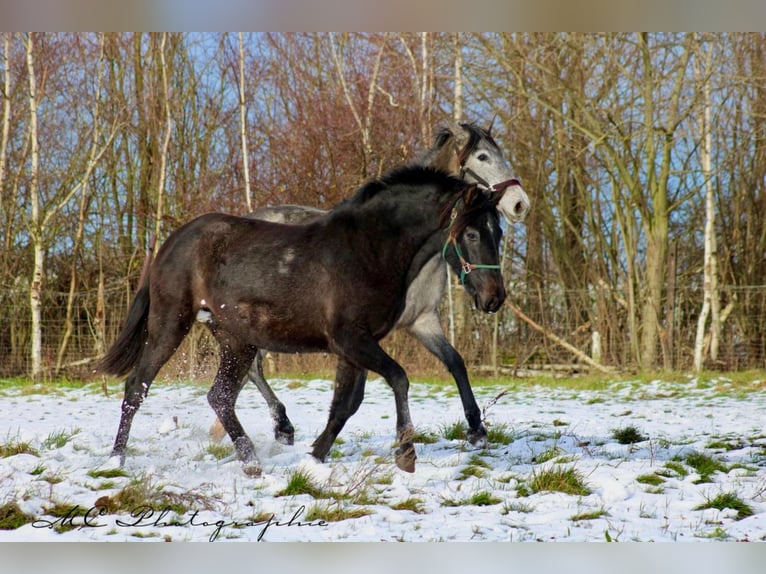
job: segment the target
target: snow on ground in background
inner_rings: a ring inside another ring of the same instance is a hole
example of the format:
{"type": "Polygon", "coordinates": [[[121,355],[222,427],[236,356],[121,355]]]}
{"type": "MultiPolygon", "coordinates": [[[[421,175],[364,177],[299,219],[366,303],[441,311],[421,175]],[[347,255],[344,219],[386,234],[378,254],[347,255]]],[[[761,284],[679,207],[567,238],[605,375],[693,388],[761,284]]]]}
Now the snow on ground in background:
{"type": "Polygon", "coordinates": [[[416,445],[418,457],[415,474],[406,474],[393,466],[394,404],[392,393],[381,380],[369,381],[362,409],[349,421],[324,465],[308,456],[311,442],[324,426],[331,397],[331,382],[322,380],[301,382],[278,380],[273,383],[296,428],[296,445],[287,447],[274,441],[269,414],[257,390],[247,386],[238,400],[238,415],[256,446],[265,471],[263,478],[247,478],[237,461],[221,462],[207,452],[213,415],[201,385],[156,382],[133,423],[124,478],[93,478],[88,472],[107,467],[120,411],[119,392],[106,397],[97,385],[42,394],[11,387],[0,390],[0,445],[27,441],[39,453],[0,457],[0,506],[14,500],[38,521],[14,530],[0,531],[0,541],[92,541],[153,540],[194,541],[495,541],[657,541],[766,540],[766,434],[763,429],[764,393],[720,393],[722,385],[617,383],[602,392],[517,386],[494,401],[504,390],[503,384],[477,387],[474,391],[492,429],[504,429],[513,439],[510,444],[491,444],[489,450],[479,450],[462,441],[444,439],[444,429],[464,419],[455,388],[413,382],[410,395],[411,412],[418,431],[434,435],[436,442],[416,445]],[[146,509],[142,515],[100,513],[95,501],[115,494],[136,478],[191,502],[186,515],[162,514],[162,508],[146,509]],[[555,466],[579,471],[591,492],[587,496],[542,492],[521,495],[533,474],[555,466]],[[729,472],[715,472],[706,483],[686,464],[687,476],[664,467],[695,450],[725,461],[729,472]],[[310,473],[322,488],[351,495],[338,501],[306,495],[277,496],[298,468],[310,473]],[[734,510],[694,509],[717,494],[732,492],[752,507],[754,514],[738,521],[734,510]],[[365,510],[367,515],[323,524],[305,519],[316,504],[326,509],[365,510]],[[649,439],[633,445],[621,445],[613,437],[613,431],[632,425],[649,439]],[[498,501],[487,505],[465,504],[476,493],[490,494],[498,501]],[[56,504],[73,509],[67,522],[47,513],[56,504]],[[661,485],[644,484],[636,478],[662,472],[661,485]],[[470,461],[481,462],[480,476],[464,476],[470,461]],[[51,440],[56,434],[74,434],[62,447],[51,440]],[[416,511],[394,508],[401,503],[415,504],[416,511]],[[731,444],[730,450],[715,447],[714,442],[731,444]]]}

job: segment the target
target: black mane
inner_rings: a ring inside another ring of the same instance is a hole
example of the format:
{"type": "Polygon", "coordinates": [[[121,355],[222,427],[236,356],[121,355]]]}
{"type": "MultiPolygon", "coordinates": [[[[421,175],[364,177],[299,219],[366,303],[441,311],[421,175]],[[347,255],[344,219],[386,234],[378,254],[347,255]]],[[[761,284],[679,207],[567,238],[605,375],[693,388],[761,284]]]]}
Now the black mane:
{"type": "Polygon", "coordinates": [[[365,184],[352,196],[339,205],[357,205],[367,202],[381,192],[399,186],[432,184],[444,189],[455,191],[466,186],[465,182],[441,170],[418,165],[411,165],[394,169],[379,177],[371,180],[365,184]]]}

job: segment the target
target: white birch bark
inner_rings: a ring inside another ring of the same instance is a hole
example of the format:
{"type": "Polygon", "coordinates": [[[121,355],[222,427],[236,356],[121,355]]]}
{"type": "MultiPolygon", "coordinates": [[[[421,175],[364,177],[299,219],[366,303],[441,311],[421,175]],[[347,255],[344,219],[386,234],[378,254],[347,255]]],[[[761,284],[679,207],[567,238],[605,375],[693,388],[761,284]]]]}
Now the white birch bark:
{"type": "Polygon", "coordinates": [[[167,39],[167,33],[163,33],[161,38],[160,51],[161,71],[165,118],[165,130],[164,137],[160,154],[160,162],[157,203],[157,207],[155,217],[155,237],[161,238],[161,221],[164,214],[164,199],[168,150],[172,129],[172,119],[170,111],[168,82],[167,75],[167,65],[165,55],[165,47],[167,39]]]}
{"type": "Polygon", "coordinates": [[[32,329],[31,338],[31,377],[38,378],[42,373],[42,330],[41,321],[42,299],[42,283],[44,275],[44,241],[43,236],[45,225],[41,213],[38,191],[39,161],[38,118],[38,100],[35,67],[33,34],[31,33],[25,38],[26,60],[29,92],[28,99],[29,103],[31,154],[31,167],[29,183],[29,192],[31,211],[31,220],[29,226],[30,236],[33,243],[33,268],[30,289],[30,305],[32,329]]]}
{"type": "Polygon", "coordinates": [[[249,159],[247,133],[245,95],[245,77],[244,70],[245,56],[244,51],[243,32],[238,33],[239,43],[239,100],[240,122],[240,130],[243,166],[243,174],[245,186],[245,198],[248,211],[253,210],[249,168],[249,159]]]}
{"type": "MultiPolygon", "coordinates": [[[[715,234],[715,218],[714,189],[712,181],[710,118],[711,109],[709,81],[703,77],[695,61],[695,70],[701,83],[703,107],[701,143],[700,148],[701,166],[705,183],[705,204],[703,304],[698,319],[694,350],[694,372],[702,371],[705,357],[705,333],[708,317],[712,309],[713,314],[710,335],[710,355],[713,360],[717,358],[720,330],[720,303],[718,291],[717,264],[717,244],[715,234]]],[[[706,53],[705,73],[708,73],[711,60],[711,51],[706,53]]]]}

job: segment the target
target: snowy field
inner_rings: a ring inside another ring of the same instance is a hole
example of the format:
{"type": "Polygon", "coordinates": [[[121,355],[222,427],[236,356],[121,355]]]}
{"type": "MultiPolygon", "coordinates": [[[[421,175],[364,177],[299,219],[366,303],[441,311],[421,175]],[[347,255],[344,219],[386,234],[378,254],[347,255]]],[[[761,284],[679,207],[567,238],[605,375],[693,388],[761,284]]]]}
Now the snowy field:
{"type": "Polygon", "coordinates": [[[238,402],[238,415],[256,445],[265,470],[263,478],[248,478],[229,454],[228,438],[217,446],[208,433],[214,418],[205,398],[207,386],[157,381],[134,421],[124,473],[111,473],[108,458],[119,416],[120,389],[112,386],[107,397],[98,385],[60,389],[0,385],[0,453],[0,506],[15,502],[32,521],[12,530],[0,530],[0,541],[365,541],[705,542],[766,540],[766,441],[763,381],[752,381],[752,390],[732,389],[724,379],[707,383],[616,383],[601,391],[538,387],[523,383],[476,387],[475,391],[494,441],[483,451],[450,434],[464,417],[454,386],[412,383],[411,414],[421,436],[415,474],[407,474],[393,466],[394,404],[392,393],[381,379],[368,382],[366,401],[341,434],[325,465],[305,454],[325,423],[332,382],[278,380],[273,383],[296,427],[296,445],[287,447],[274,441],[268,413],[255,387],[246,387],[238,402]],[[572,493],[537,486],[535,479],[556,474],[577,477],[581,491],[572,493]],[[138,485],[154,498],[115,509],[121,493],[138,485]],[[284,493],[297,474],[305,476],[315,494],[284,493]],[[747,507],[699,508],[726,495],[747,507]],[[632,442],[621,443],[625,431],[636,431],[632,442]],[[701,458],[713,464],[704,470],[695,463],[701,458]]]}

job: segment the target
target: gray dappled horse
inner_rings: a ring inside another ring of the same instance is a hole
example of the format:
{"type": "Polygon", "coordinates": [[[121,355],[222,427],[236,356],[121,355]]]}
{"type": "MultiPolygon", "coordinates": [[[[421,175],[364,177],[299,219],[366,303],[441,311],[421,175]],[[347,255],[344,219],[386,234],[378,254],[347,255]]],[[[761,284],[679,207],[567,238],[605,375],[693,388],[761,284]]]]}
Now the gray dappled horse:
{"type": "MultiPolygon", "coordinates": [[[[527,215],[530,205],[529,199],[513,173],[490,132],[473,124],[454,124],[442,128],[437,135],[433,146],[418,163],[443,170],[468,182],[477,183],[489,197],[499,194],[498,210],[509,223],[522,222],[527,215]]],[[[447,273],[444,259],[437,253],[422,269],[408,289],[405,309],[394,328],[407,330],[447,367],[457,385],[468,425],[468,439],[473,444],[485,445],[487,434],[468,377],[464,359],[445,337],[437,310],[446,288],[447,273]]],[[[348,418],[356,412],[363,398],[366,379],[366,371],[340,363],[336,372],[336,392],[332,403],[330,417],[342,413],[348,418]],[[345,405],[338,399],[339,394],[351,400],[345,405]],[[354,387],[352,392],[346,391],[349,386],[354,387]]],[[[285,407],[270,387],[263,374],[263,349],[257,355],[247,377],[256,385],[268,404],[274,423],[275,439],[285,444],[294,444],[294,428],[287,415],[285,407]]],[[[313,207],[293,205],[260,208],[247,217],[285,223],[304,223],[320,216],[327,212],[313,207]]]]}
{"type": "MultiPolygon", "coordinates": [[[[499,263],[499,245],[502,234],[497,208],[502,192],[490,198],[476,187],[437,169],[416,166],[398,169],[368,183],[353,196],[319,218],[302,225],[287,225],[218,213],[202,215],[173,232],[162,245],[130,307],[121,333],[97,366],[101,372],[127,376],[120,420],[112,454],[123,465],[132,421],[157,374],[185,338],[196,319],[205,323],[220,346],[219,368],[207,397],[232,442],[247,474],[258,476],[262,470],[253,445],[235,414],[235,403],[259,348],[289,353],[332,352],[339,357],[339,370],[372,371],[380,374],[393,389],[396,408],[397,466],[412,473],[416,458],[408,399],[409,380],[402,368],[378,344],[395,326],[405,308],[409,286],[435,257],[443,257],[456,272],[464,274],[464,287],[482,311],[492,313],[498,311],[506,296],[499,263]]],[[[335,409],[312,454],[323,460],[347,418],[342,410],[335,409]]],[[[333,404],[352,404],[355,399],[344,395],[356,391],[352,384],[336,388],[333,404]]]]}

